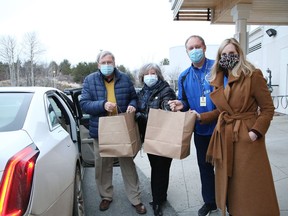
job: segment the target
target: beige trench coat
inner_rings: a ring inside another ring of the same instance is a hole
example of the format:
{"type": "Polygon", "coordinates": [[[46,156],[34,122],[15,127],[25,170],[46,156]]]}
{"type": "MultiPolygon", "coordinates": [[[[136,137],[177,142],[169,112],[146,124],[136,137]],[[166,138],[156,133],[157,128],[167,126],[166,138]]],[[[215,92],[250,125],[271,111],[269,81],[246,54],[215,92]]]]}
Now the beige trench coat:
{"type": "Polygon", "coordinates": [[[201,119],[202,123],[208,122],[218,117],[218,121],[210,142],[206,158],[214,162],[215,168],[216,201],[217,205],[222,211],[224,216],[226,211],[226,200],[228,200],[229,206],[229,213],[235,216],[279,216],[280,214],[269,160],[267,154],[265,143],[265,134],[267,131],[274,114],[274,108],[272,99],[265,80],[260,70],[256,70],[251,77],[242,75],[237,78],[229,74],[227,86],[224,89],[223,80],[223,73],[219,72],[215,80],[210,84],[214,86],[214,90],[211,94],[211,98],[218,109],[209,113],[201,114],[201,119]],[[247,133],[251,130],[255,130],[261,134],[260,138],[253,142],[247,133]]]}

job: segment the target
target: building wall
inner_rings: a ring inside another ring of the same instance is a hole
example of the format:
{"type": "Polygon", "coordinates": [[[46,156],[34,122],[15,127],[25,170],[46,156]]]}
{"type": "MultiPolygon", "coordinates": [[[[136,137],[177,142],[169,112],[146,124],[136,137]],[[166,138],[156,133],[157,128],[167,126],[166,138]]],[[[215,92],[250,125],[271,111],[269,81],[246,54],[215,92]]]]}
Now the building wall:
{"type": "Polygon", "coordinates": [[[269,82],[269,73],[267,73],[268,67],[271,72],[271,81],[273,90],[271,94],[274,98],[274,103],[277,112],[288,114],[287,99],[288,91],[288,26],[260,26],[249,33],[249,45],[248,45],[250,52],[247,56],[247,59],[253,63],[254,65],[262,70],[263,74],[269,82]],[[266,31],[270,28],[274,28],[277,32],[276,36],[269,37],[266,31]],[[287,97],[280,97],[285,96],[287,97]]]}

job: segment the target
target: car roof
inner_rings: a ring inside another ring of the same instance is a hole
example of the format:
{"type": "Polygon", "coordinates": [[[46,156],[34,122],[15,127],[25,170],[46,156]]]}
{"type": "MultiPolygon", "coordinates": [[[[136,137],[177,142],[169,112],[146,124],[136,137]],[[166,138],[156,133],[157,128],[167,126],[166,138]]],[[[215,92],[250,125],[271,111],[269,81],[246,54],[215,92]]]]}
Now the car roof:
{"type": "Polygon", "coordinates": [[[35,86],[31,87],[13,87],[9,86],[11,87],[0,87],[0,92],[45,92],[51,90],[58,90],[58,89],[50,87],[35,86]]]}

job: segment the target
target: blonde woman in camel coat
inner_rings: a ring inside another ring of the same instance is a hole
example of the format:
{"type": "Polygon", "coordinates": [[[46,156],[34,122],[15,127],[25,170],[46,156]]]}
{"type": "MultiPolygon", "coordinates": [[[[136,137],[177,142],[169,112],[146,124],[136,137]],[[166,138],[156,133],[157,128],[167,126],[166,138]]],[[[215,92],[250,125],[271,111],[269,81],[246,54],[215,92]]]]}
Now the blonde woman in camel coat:
{"type": "Polygon", "coordinates": [[[226,206],[230,215],[237,216],[279,216],[280,214],[271,169],[265,145],[265,135],[269,127],[274,114],[274,108],[272,99],[262,72],[246,60],[239,43],[234,38],[223,40],[219,48],[215,62],[210,75],[208,78],[215,90],[211,94],[211,98],[218,109],[211,112],[200,114],[196,113],[201,123],[206,123],[218,118],[217,124],[211,139],[207,153],[207,159],[215,165],[216,202],[218,207],[222,210],[223,216],[226,215],[226,206]]]}

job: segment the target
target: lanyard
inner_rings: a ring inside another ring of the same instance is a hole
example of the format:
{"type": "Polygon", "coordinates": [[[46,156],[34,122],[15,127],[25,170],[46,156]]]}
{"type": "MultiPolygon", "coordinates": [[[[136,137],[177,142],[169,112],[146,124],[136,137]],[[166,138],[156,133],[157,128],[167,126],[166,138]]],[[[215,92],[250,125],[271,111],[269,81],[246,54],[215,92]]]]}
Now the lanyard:
{"type": "Polygon", "coordinates": [[[193,70],[193,73],[196,77],[200,85],[199,85],[201,93],[201,97],[202,95],[204,98],[204,93],[205,87],[204,82],[205,84],[205,78],[207,74],[208,70],[207,71],[208,65],[207,59],[205,62],[205,65],[206,63],[203,77],[201,76],[202,72],[201,68],[199,71],[200,78],[197,74],[195,70],[193,70]]]}

